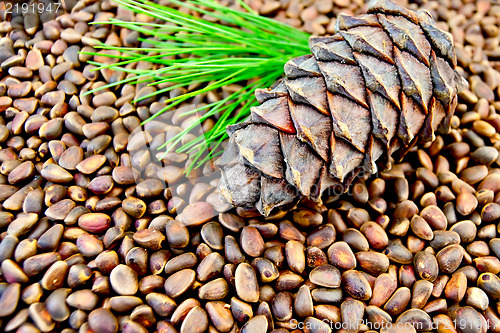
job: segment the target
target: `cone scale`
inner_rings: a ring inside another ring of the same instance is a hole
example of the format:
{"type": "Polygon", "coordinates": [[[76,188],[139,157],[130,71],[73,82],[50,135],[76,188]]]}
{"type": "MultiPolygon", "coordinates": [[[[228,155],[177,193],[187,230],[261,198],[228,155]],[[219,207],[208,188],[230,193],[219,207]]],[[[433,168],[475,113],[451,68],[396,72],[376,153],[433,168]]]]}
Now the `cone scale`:
{"type": "Polygon", "coordinates": [[[292,205],[305,196],[319,202],[324,190],[337,186],[347,189],[354,177],[361,171],[372,173],[390,168],[391,156],[402,157],[416,142],[428,142],[434,140],[436,131],[447,131],[457,103],[457,91],[465,83],[455,70],[456,60],[451,34],[438,29],[429,13],[425,11],[414,12],[387,0],[378,0],[368,4],[368,14],[357,17],[341,15],[337,18],[335,35],[327,37],[310,37],[311,54],[292,59],[285,66],[285,78],[277,82],[271,89],[257,90],[256,95],[260,105],[252,108],[248,121],[226,128],[230,138],[224,153],[216,163],[222,170],[219,190],[223,198],[233,205],[258,209],[260,213],[267,216],[276,207],[292,205]]]}

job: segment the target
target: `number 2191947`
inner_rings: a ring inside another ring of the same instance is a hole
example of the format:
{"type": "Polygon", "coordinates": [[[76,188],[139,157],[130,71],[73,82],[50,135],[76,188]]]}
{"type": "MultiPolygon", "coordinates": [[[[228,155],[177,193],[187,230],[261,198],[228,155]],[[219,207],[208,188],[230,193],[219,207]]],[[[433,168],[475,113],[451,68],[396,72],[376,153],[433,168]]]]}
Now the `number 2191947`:
{"type": "Polygon", "coordinates": [[[8,2],[6,5],[6,12],[11,14],[14,13],[20,13],[24,14],[37,12],[40,14],[46,12],[57,12],[61,6],[61,2],[50,3],[34,2],[30,4],[26,3],[12,3],[8,2]]]}

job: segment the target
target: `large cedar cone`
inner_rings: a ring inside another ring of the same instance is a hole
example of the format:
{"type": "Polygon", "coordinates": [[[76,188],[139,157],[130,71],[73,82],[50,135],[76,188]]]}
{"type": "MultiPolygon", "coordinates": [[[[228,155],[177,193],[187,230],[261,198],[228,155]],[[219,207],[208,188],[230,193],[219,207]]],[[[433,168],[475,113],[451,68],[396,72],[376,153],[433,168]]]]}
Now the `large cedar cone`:
{"type": "Polygon", "coordinates": [[[435,130],[449,130],[449,122],[457,103],[457,88],[463,85],[463,79],[455,72],[456,60],[451,34],[438,29],[427,11],[410,11],[388,0],[379,0],[368,4],[368,14],[358,17],[340,15],[337,19],[336,34],[330,37],[311,37],[310,44],[311,54],[292,59],[285,66],[286,78],[276,83],[273,88],[255,92],[260,106],[252,108],[250,118],[245,122],[227,128],[230,138],[225,152],[216,163],[223,170],[219,186],[221,195],[234,206],[256,207],[262,214],[268,215],[274,207],[295,204],[303,195],[318,201],[325,189],[340,185],[347,189],[351,181],[361,169],[371,173],[390,168],[391,155],[396,152],[400,158],[418,141],[433,141],[435,130]]]}

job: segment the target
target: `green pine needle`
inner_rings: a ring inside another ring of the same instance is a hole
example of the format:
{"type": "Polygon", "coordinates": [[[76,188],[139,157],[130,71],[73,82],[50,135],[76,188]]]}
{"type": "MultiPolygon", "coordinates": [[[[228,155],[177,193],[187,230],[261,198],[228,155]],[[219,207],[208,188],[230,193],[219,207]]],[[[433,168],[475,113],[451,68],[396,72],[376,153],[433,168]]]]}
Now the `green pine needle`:
{"type": "Polygon", "coordinates": [[[168,88],[159,89],[135,102],[179,88],[198,83],[200,88],[166,100],[167,106],[144,122],[148,122],[164,112],[170,110],[196,96],[232,84],[241,84],[251,80],[246,86],[219,101],[185,112],[185,117],[200,111],[200,122],[215,116],[220,115],[212,129],[188,143],[181,145],[182,137],[201,124],[195,123],[167,141],[160,149],[165,149],[165,153],[172,151],[188,153],[192,162],[186,170],[188,173],[220,153],[220,145],[227,137],[225,127],[243,121],[250,113],[250,108],[257,104],[254,94],[256,89],[269,87],[283,75],[283,67],[289,59],[309,53],[307,33],[274,20],[261,16],[254,12],[241,0],[237,0],[246,13],[220,5],[214,0],[168,0],[173,4],[194,10],[200,14],[208,16],[225,24],[211,22],[147,0],[114,0],[120,5],[138,14],[145,14],[155,19],[155,23],[129,22],[113,19],[109,22],[95,22],[94,24],[110,24],[139,32],[142,37],[138,41],[147,41],[152,47],[148,48],[132,47],[115,47],[102,44],[94,48],[120,51],[120,56],[89,52],[85,54],[118,58],[118,62],[111,64],[103,64],[92,61],[88,62],[98,67],[94,70],[107,69],[122,71],[128,74],[125,79],[102,86],[86,93],[90,94],[105,89],[125,84],[136,84],[142,82],[155,86],[169,82],[168,88]],[[129,65],[140,61],[156,64],[158,69],[145,70],[131,69],[129,65]]]}

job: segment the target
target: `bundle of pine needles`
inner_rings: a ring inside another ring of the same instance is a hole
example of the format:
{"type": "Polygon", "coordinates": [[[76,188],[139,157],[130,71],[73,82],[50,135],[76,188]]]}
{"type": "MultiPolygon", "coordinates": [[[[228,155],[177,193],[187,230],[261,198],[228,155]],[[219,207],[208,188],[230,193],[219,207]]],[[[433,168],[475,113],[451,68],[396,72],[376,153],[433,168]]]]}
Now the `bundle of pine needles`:
{"type": "MultiPolygon", "coordinates": [[[[308,42],[308,34],[280,22],[258,15],[241,0],[236,0],[244,11],[241,11],[220,5],[216,0],[191,0],[187,1],[167,0],[168,4],[186,8],[198,13],[200,17],[187,14],[178,9],[145,0],[114,0],[120,5],[138,14],[144,14],[154,18],[154,23],[130,22],[114,19],[109,22],[95,22],[95,24],[106,23],[136,31],[140,34],[139,42],[147,42],[152,48],[128,47],[96,46],[96,49],[120,50],[121,54],[119,61],[112,64],[90,63],[97,66],[96,70],[107,68],[128,73],[126,79],[103,86],[88,93],[125,84],[136,84],[142,81],[154,86],[163,83],[169,83],[167,88],[158,89],[150,95],[142,96],[140,100],[167,93],[174,89],[197,84],[199,88],[181,95],[167,99],[165,108],[148,119],[144,123],[169,110],[175,110],[177,106],[198,95],[217,90],[224,86],[232,84],[243,84],[243,88],[218,101],[184,112],[185,117],[199,112],[201,122],[218,114],[220,115],[212,129],[188,143],[181,144],[182,137],[200,124],[194,123],[173,137],[161,147],[166,153],[172,150],[189,154],[192,164],[185,170],[189,172],[220,153],[220,145],[227,137],[226,126],[238,123],[245,119],[250,113],[250,107],[257,104],[254,95],[256,89],[269,87],[283,75],[284,64],[291,58],[309,53],[308,42]],[[159,69],[142,70],[132,69],[126,65],[140,61],[161,65],[159,69]]],[[[87,54],[104,56],[97,52],[87,54]]]]}

